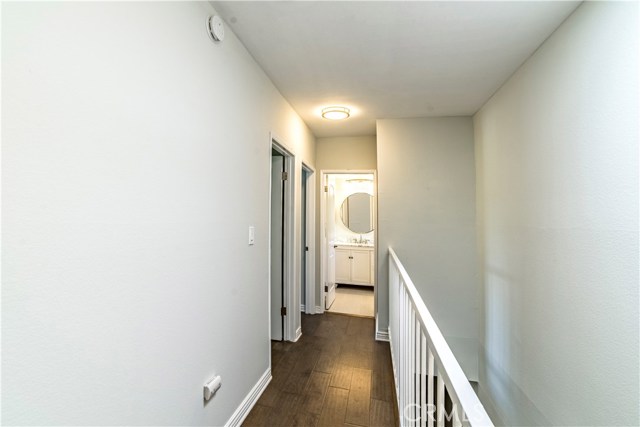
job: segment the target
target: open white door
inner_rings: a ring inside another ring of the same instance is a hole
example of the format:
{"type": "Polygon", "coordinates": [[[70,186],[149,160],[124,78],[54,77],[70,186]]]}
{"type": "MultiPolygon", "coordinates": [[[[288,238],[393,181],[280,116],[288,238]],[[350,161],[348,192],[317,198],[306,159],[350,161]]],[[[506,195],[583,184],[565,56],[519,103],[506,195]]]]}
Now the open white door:
{"type": "Polygon", "coordinates": [[[271,180],[271,272],[271,302],[270,306],[271,328],[271,339],[281,341],[283,338],[283,329],[284,325],[281,310],[283,306],[283,261],[284,253],[283,249],[284,211],[283,207],[284,193],[283,182],[284,160],[283,156],[274,154],[272,157],[271,180]]]}
{"type": "Polygon", "coordinates": [[[325,216],[326,246],[327,272],[325,286],[325,309],[329,309],[335,299],[336,284],[335,281],[335,250],[334,246],[335,236],[335,191],[333,185],[327,185],[325,209],[326,209],[325,216]]]}

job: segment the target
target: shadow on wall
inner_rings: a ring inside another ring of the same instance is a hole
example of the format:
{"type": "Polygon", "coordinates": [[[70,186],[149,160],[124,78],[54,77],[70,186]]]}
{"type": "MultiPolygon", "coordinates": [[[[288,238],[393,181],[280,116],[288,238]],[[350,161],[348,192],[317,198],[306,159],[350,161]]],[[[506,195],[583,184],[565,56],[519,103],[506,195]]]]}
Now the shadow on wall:
{"type": "Polygon", "coordinates": [[[480,346],[479,357],[479,374],[480,378],[478,395],[496,425],[515,425],[542,426],[551,424],[540,411],[511,378],[508,373],[512,371],[512,362],[519,359],[512,352],[514,348],[520,348],[511,341],[516,339],[518,326],[515,322],[516,317],[514,311],[518,310],[518,301],[521,301],[513,284],[514,280],[498,268],[490,267],[485,272],[485,292],[484,347],[480,346]],[[495,411],[498,406],[500,411],[495,411]]]}

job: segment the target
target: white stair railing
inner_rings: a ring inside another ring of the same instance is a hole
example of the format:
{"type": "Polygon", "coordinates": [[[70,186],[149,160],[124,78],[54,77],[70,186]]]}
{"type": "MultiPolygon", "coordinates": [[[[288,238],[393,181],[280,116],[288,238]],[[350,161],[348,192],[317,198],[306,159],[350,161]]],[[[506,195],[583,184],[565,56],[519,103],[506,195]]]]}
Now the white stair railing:
{"type": "Polygon", "coordinates": [[[401,426],[417,427],[472,426],[494,426],[466,377],[412,281],[392,248],[389,248],[389,309],[390,321],[389,332],[397,399],[401,426]]]}

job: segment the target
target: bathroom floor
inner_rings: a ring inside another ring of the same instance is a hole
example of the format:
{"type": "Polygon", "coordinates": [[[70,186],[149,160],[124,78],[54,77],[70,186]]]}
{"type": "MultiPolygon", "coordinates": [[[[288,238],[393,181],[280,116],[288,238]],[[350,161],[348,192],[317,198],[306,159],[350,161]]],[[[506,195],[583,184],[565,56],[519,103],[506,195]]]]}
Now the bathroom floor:
{"type": "Polygon", "coordinates": [[[374,288],[367,286],[359,286],[339,285],[336,289],[336,297],[334,302],[331,306],[328,311],[332,313],[337,313],[355,315],[359,316],[374,317],[374,288]]]}

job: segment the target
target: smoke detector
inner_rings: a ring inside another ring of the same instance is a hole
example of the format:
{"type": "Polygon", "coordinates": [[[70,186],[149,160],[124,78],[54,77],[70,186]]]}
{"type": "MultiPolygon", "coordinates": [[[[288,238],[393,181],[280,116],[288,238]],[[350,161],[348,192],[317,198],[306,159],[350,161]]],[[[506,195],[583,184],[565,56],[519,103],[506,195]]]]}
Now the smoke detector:
{"type": "Polygon", "coordinates": [[[225,36],[224,24],[221,18],[217,15],[213,15],[207,18],[207,29],[210,36],[214,41],[223,41],[225,36]]]}

